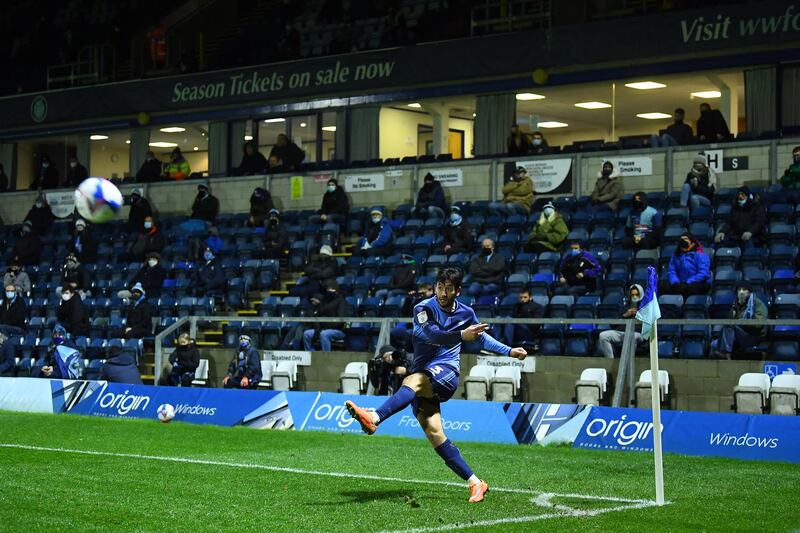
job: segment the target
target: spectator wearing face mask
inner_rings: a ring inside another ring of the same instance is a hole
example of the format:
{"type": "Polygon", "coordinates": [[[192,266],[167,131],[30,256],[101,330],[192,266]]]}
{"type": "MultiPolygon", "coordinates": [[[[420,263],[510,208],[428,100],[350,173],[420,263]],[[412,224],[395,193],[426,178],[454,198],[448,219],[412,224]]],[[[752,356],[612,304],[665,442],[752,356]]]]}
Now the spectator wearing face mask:
{"type": "Polygon", "coordinates": [[[211,194],[211,190],[209,186],[205,184],[199,184],[197,188],[198,192],[195,200],[193,204],[190,218],[195,219],[202,220],[213,224],[219,212],[219,202],[217,198],[211,194]]]}
{"type": "Polygon", "coordinates": [[[77,258],[74,254],[69,254],[65,259],[65,261],[61,276],[61,286],[56,288],[56,294],[60,296],[64,290],[68,287],[79,293],[81,298],[88,294],[91,287],[91,281],[89,273],[87,269],[81,265],[77,258]]]}
{"type": "Polygon", "coordinates": [[[130,260],[135,261],[142,261],[148,253],[161,253],[165,246],[165,238],[152,217],[148,216],[143,222],[141,231],[132,245],[130,249],[130,260]]]}
{"type": "Polygon", "coordinates": [[[312,259],[305,268],[305,276],[299,280],[297,284],[289,289],[290,295],[305,298],[310,298],[315,294],[319,294],[323,291],[323,287],[335,280],[339,273],[339,267],[337,261],[332,255],[332,248],[328,245],[324,245],[320,247],[319,254],[312,259]]]}
{"type": "Polygon", "coordinates": [[[146,182],[156,181],[161,178],[162,174],[163,165],[161,161],[157,159],[155,155],[152,151],[148,151],[146,154],[145,160],[136,174],[136,180],[141,183],[146,182]]]}
{"type": "Polygon", "coordinates": [[[701,115],[697,122],[697,137],[700,142],[709,143],[720,141],[730,140],[732,137],[725,119],[719,110],[713,110],[708,103],[703,103],[699,106],[701,115]]]}
{"type": "MultiPolygon", "coordinates": [[[[598,347],[603,356],[609,358],[615,358],[615,348],[622,346],[624,339],[624,332],[625,326],[619,325],[613,325],[612,329],[603,331],[599,334],[598,341],[598,347]]],[[[633,319],[638,311],[644,292],[642,286],[638,284],[632,284],[629,289],[627,301],[620,318],[625,319],[633,319]]],[[[643,345],[645,341],[641,333],[641,324],[638,320],[636,323],[635,340],[638,345],[643,345]]]]}
{"type": "Polygon", "coordinates": [[[108,358],[101,368],[100,371],[99,379],[114,383],[123,383],[139,385],[143,384],[141,378],[135,358],[130,354],[124,352],[122,346],[112,346],[108,352],[108,358]]]}
{"type": "Polygon", "coordinates": [[[559,264],[557,271],[558,281],[554,291],[555,295],[570,295],[578,297],[597,290],[597,279],[602,273],[602,268],[598,260],[589,252],[583,249],[581,241],[575,240],[570,243],[570,247],[565,254],[559,264]]]}
{"type": "Polygon", "coordinates": [[[419,190],[415,210],[418,217],[425,218],[429,217],[443,219],[448,208],[443,189],[441,185],[430,172],[424,178],[424,186],[419,190]]]}
{"type": "Polygon", "coordinates": [[[72,187],[76,187],[89,177],[86,167],[80,163],[76,157],[69,157],[65,186],[72,187]]]}
{"type": "Polygon", "coordinates": [[[680,205],[684,207],[689,206],[694,210],[700,206],[711,206],[712,204],[716,183],[716,173],[708,167],[705,156],[699,155],[694,158],[692,168],[689,172],[683,185],[681,190],[680,205]]]}
{"type": "Polygon", "coordinates": [[[673,115],[674,122],[660,135],[651,135],[651,147],[664,147],[685,145],[692,144],[694,140],[692,127],[684,123],[685,110],[681,108],[676,108],[673,115]]]}
{"type": "Polygon", "coordinates": [[[33,232],[31,222],[26,220],[23,225],[20,231],[20,236],[14,245],[13,252],[13,257],[22,265],[30,266],[39,264],[42,246],[42,242],[38,235],[33,232]]]}
{"type": "Polygon", "coordinates": [[[40,371],[40,377],[55,379],[81,379],[83,374],[83,357],[71,339],[69,339],[67,331],[62,324],[58,324],[53,328],[52,341],[48,348],[43,365],[40,371]]]}
{"type": "Polygon", "coordinates": [[[726,326],[722,327],[720,338],[712,342],[712,356],[721,359],[731,359],[732,354],[745,351],[758,345],[766,334],[766,327],[761,325],[746,325],[745,320],[763,320],[769,318],[766,305],[754,293],[748,281],[742,280],[737,287],[736,296],[730,312],[730,318],[744,321],[742,325],[726,326]]]}
{"type": "Polygon", "coordinates": [[[194,290],[195,296],[219,296],[224,295],[226,285],[226,281],[224,272],[212,249],[207,247],[203,254],[203,262],[195,271],[194,290]]]}
{"type": "Polygon", "coordinates": [[[613,174],[614,167],[611,162],[606,161],[603,164],[600,177],[596,181],[595,187],[591,195],[589,208],[590,212],[595,213],[603,209],[609,209],[616,212],[620,201],[623,199],[624,192],[623,184],[619,178],[613,174]]]}
{"type": "Polygon", "coordinates": [[[129,200],[130,206],[128,221],[128,225],[131,231],[137,233],[141,233],[146,217],[153,217],[153,210],[148,200],[143,195],[143,191],[140,187],[132,190],[129,200]]]}
{"type": "Polygon", "coordinates": [[[121,298],[128,299],[132,298],[132,288],[139,284],[142,287],[149,298],[158,298],[161,294],[161,289],[167,273],[161,264],[160,255],[154,251],[147,254],[145,263],[129,283],[131,290],[127,290],[119,291],[118,296],[121,298]]]}
{"type": "Polygon", "coordinates": [[[17,292],[20,296],[24,297],[30,293],[31,289],[31,282],[27,273],[23,270],[20,261],[13,259],[4,277],[4,281],[3,285],[7,286],[11,285],[15,286],[17,292]]]}
{"type": "Polygon", "coordinates": [[[532,135],[531,143],[531,147],[529,153],[532,155],[546,155],[552,153],[552,151],[543,135],[540,131],[535,131],[532,135]]]}
{"type": "Polygon", "coordinates": [[[200,357],[199,351],[196,345],[190,337],[188,333],[184,332],[179,335],[176,344],[175,350],[170,354],[169,361],[172,367],[168,376],[168,381],[169,385],[174,386],[191,387],[192,382],[195,378],[195,374],[196,370],[199,365],[200,357]]]}
{"type": "Polygon", "coordinates": [[[90,329],[90,321],[88,311],[81,298],[75,290],[69,287],[65,287],[61,294],[61,301],[57,309],[57,317],[59,321],[73,337],[85,336],[88,337],[90,329]]]}
{"type": "Polygon", "coordinates": [[[191,174],[191,169],[189,163],[184,157],[180,149],[177,147],[171,152],[170,161],[164,168],[164,175],[169,178],[178,181],[186,180],[191,174]]]}
{"type": "Polygon", "coordinates": [[[513,157],[524,156],[528,154],[530,150],[530,143],[524,132],[522,132],[517,124],[512,124],[509,136],[507,140],[508,155],[513,157]]]}
{"type": "Polygon", "coordinates": [[[263,226],[270,212],[274,207],[273,201],[270,192],[261,187],[256,187],[250,197],[250,207],[249,216],[245,224],[247,227],[259,227],[263,226]]]}
{"type": "Polygon", "coordinates": [[[622,241],[622,247],[636,250],[649,249],[654,249],[658,247],[660,242],[662,219],[661,213],[653,207],[648,205],[646,192],[637,192],[633,198],[633,204],[629,215],[627,221],[625,229],[627,235],[622,241]]]}
{"type": "Polygon", "coordinates": [[[41,236],[46,234],[56,219],[44,195],[40,194],[35,200],[34,204],[28,212],[24,220],[30,222],[34,233],[41,236]]]}
{"type": "Polygon", "coordinates": [[[780,179],[781,192],[785,194],[792,204],[797,204],[800,200],[800,146],[795,146],[792,151],[792,162],[780,179]]]}
{"type": "Polygon", "coordinates": [[[243,156],[238,169],[238,175],[243,176],[263,174],[267,173],[268,164],[266,158],[258,151],[257,147],[253,141],[247,141],[243,146],[243,156]]]}
{"type": "Polygon", "coordinates": [[[324,222],[329,222],[340,224],[344,224],[349,213],[349,201],[345,192],[336,179],[332,178],[327,181],[326,191],[323,197],[321,208],[319,212],[319,221],[324,222]]]}
{"type": "Polygon", "coordinates": [[[242,334],[239,338],[239,346],[237,351],[230,363],[228,369],[227,374],[223,380],[223,387],[228,388],[255,389],[262,377],[259,353],[252,345],[250,337],[242,334]]]}
{"type": "Polygon", "coordinates": [[[374,293],[375,297],[383,299],[389,296],[407,296],[415,292],[416,284],[416,279],[419,274],[419,269],[413,256],[405,254],[402,255],[402,264],[394,268],[388,288],[379,290],[374,293]]]}
{"type": "Polygon", "coordinates": [[[564,242],[569,232],[569,230],[561,214],[557,212],[552,202],[547,202],[543,207],[542,212],[538,220],[534,225],[529,235],[528,240],[525,246],[526,251],[533,253],[552,252],[558,251],[564,242]]]}
{"type": "Polygon", "coordinates": [[[153,330],[152,319],[154,312],[153,307],[146,301],[146,291],[140,283],[136,283],[131,289],[131,294],[129,306],[126,313],[126,325],[111,332],[111,336],[115,338],[134,339],[140,339],[151,335],[153,330]]]}
{"type": "Polygon", "coordinates": [[[24,298],[18,294],[15,285],[11,284],[6,284],[4,297],[0,306],[0,332],[9,337],[13,335],[20,335],[24,333],[24,329],[28,318],[28,309],[24,298]]]}
{"type": "Polygon", "coordinates": [[[678,247],[670,260],[667,272],[667,278],[659,283],[659,294],[679,294],[686,298],[691,295],[697,294],[701,295],[707,294],[711,286],[712,276],[710,268],[710,260],[704,252],[700,243],[694,236],[687,232],[681,236],[678,247]]]}
{"type": "Polygon", "coordinates": [[[254,253],[254,258],[265,259],[281,259],[285,257],[289,242],[287,230],[281,222],[280,213],[276,208],[270,210],[266,225],[262,247],[254,253]]]}
{"type": "Polygon", "coordinates": [[[509,180],[503,187],[503,198],[502,202],[491,202],[488,207],[491,213],[505,216],[510,215],[529,215],[534,196],[533,183],[524,167],[518,167],[512,174],[509,180]]]}
{"type": "Polygon", "coordinates": [[[59,173],[52,163],[48,156],[43,155],[40,159],[40,168],[37,176],[30,185],[30,190],[45,189],[56,189],[59,185],[59,173]]]}
{"type": "MultiPolygon", "coordinates": [[[[543,318],[545,314],[544,307],[533,301],[531,293],[529,289],[521,289],[518,295],[518,302],[515,306],[510,318],[521,319],[532,319],[543,318]]],[[[518,345],[519,342],[532,340],[540,328],[540,324],[505,324],[503,327],[503,337],[506,343],[511,342],[511,345],[518,345]]]]}
{"type": "Polygon", "coordinates": [[[86,221],[82,219],[78,219],[75,223],[75,228],[73,236],[68,245],[67,249],[76,256],[79,261],[84,264],[89,263],[95,263],[97,260],[97,252],[98,244],[93,237],[90,230],[87,225],[86,221]]]}
{"type": "Polygon", "coordinates": [[[451,209],[449,220],[442,228],[443,238],[442,250],[445,254],[449,255],[457,253],[469,253],[473,248],[474,239],[471,233],[470,227],[468,223],[464,218],[459,207],[453,206],[451,209]]]}
{"type": "Polygon", "coordinates": [[[472,258],[469,264],[469,272],[471,279],[471,283],[467,290],[468,294],[476,297],[482,295],[491,295],[498,294],[500,285],[503,281],[506,267],[505,262],[505,258],[501,255],[496,253],[493,239],[485,238],[481,244],[481,250],[479,254],[472,258]]]}
{"type": "Polygon", "coordinates": [[[373,207],[370,212],[370,222],[367,226],[364,236],[359,240],[359,248],[362,255],[372,255],[387,256],[388,248],[392,243],[393,237],[392,226],[384,216],[382,209],[378,207],[373,207]]]}
{"type": "Polygon", "coordinates": [[[766,211],[759,200],[755,199],[747,185],[738,189],[730,214],[727,220],[715,236],[714,241],[721,247],[741,247],[742,249],[763,246],[767,217],[766,211]]]}
{"type": "MultiPolygon", "coordinates": [[[[323,294],[310,298],[313,306],[313,317],[342,317],[347,315],[347,304],[344,298],[338,291],[338,287],[335,280],[327,282],[323,294]]],[[[344,326],[343,322],[331,322],[329,323],[315,323],[303,332],[303,342],[305,350],[314,351],[314,339],[319,338],[321,351],[328,352],[332,351],[332,342],[345,340],[344,326]]]]}

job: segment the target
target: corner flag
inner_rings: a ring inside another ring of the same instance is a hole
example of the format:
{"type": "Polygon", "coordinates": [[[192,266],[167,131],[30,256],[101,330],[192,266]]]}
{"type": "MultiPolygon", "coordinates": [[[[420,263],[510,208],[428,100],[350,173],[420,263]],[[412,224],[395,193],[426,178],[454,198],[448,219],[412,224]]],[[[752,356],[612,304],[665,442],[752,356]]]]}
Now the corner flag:
{"type": "Polygon", "coordinates": [[[649,341],[653,325],[657,319],[661,318],[661,315],[656,292],[657,280],[656,269],[652,266],[648,266],[648,281],[639,309],[636,314],[636,318],[642,322],[642,328],[641,335],[649,341]]]}

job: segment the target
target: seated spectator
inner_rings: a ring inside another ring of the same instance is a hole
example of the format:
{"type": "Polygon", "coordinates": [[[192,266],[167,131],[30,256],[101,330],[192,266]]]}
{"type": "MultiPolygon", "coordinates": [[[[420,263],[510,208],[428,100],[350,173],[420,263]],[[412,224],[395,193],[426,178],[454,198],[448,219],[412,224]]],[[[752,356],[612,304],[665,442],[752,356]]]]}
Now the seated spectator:
{"type": "Polygon", "coordinates": [[[192,219],[202,220],[213,224],[219,212],[219,200],[211,194],[211,190],[209,186],[201,183],[197,186],[198,193],[192,207],[192,211],[190,217],[192,219]]]}
{"type": "MultiPolygon", "coordinates": [[[[614,347],[620,347],[623,343],[625,326],[619,325],[613,325],[611,329],[600,332],[598,339],[598,348],[604,357],[611,358],[615,358],[614,347]]],[[[644,291],[641,285],[637,284],[632,284],[629,289],[628,296],[624,311],[621,314],[620,318],[625,319],[633,319],[638,311],[640,303],[643,297],[644,291]]],[[[635,329],[635,340],[638,346],[644,344],[645,340],[641,333],[641,323],[636,320],[635,329]]]]}
{"type": "Polygon", "coordinates": [[[109,350],[108,357],[100,370],[99,379],[110,382],[142,385],[141,375],[138,368],[135,357],[128,353],[124,353],[122,346],[112,346],[109,350]]]}
{"type": "Polygon", "coordinates": [[[510,134],[507,140],[508,155],[514,157],[524,156],[528,154],[530,150],[530,144],[527,137],[524,132],[522,132],[517,124],[512,124],[510,130],[510,134]]]}
{"type": "Polygon", "coordinates": [[[310,298],[315,294],[321,294],[324,286],[332,281],[334,281],[339,274],[339,266],[337,261],[333,256],[332,248],[328,245],[324,245],[320,247],[319,254],[314,257],[305,268],[304,276],[299,280],[297,284],[289,289],[289,294],[293,296],[298,296],[302,298],[310,298]]]}
{"type": "Polygon", "coordinates": [[[44,194],[41,194],[37,196],[33,205],[26,215],[24,221],[29,221],[33,232],[37,235],[41,236],[47,233],[55,220],[55,217],[48,202],[44,194]]]}
{"type": "Polygon", "coordinates": [[[503,187],[503,198],[502,202],[493,202],[489,204],[489,211],[494,214],[501,214],[505,216],[511,214],[529,215],[534,196],[533,183],[524,167],[518,167],[513,173],[509,180],[503,187]]]}
{"type": "Polygon", "coordinates": [[[15,349],[19,339],[18,337],[8,337],[2,333],[0,333],[0,376],[6,376],[13,377],[17,363],[15,359],[15,349]]]}
{"type": "Polygon", "coordinates": [[[376,395],[389,395],[398,390],[407,374],[411,362],[405,350],[395,348],[391,345],[386,345],[381,348],[376,356],[368,362],[368,379],[376,395]]]}
{"type": "Polygon", "coordinates": [[[569,230],[561,214],[556,211],[553,202],[547,202],[544,206],[539,218],[532,228],[525,246],[525,250],[532,253],[553,252],[558,251],[563,244],[569,232],[569,230]]]}
{"type": "Polygon", "coordinates": [[[694,236],[687,232],[680,237],[679,245],[669,263],[667,275],[667,279],[660,282],[658,294],[679,294],[685,297],[696,294],[702,295],[707,294],[711,286],[712,278],[710,267],[710,260],[704,252],[700,243],[694,236]]]}
{"type": "MultiPolygon", "coordinates": [[[[343,187],[338,185],[338,181],[334,178],[330,178],[327,183],[326,191],[323,197],[321,208],[318,212],[320,221],[324,223],[329,221],[333,223],[344,224],[349,214],[349,201],[343,187]]],[[[315,217],[311,217],[311,222],[315,221],[315,217]]]]}
{"type": "Polygon", "coordinates": [[[253,141],[246,141],[243,146],[243,156],[238,169],[238,175],[244,176],[253,175],[265,174],[267,170],[268,164],[266,158],[258,151],[257,147],[253,141]]]}
{"type": "MultiPolygon", "coordinates": [[[[532,300],[531,290],[524,288],[519,291],[518,301],[510,318],[521,319],[531,319],[544,318],[545,314],[545,308],[532,300]]],[[[515,346],[520,345],[517,343],[527,340],[533,340],[540,328],[540,324],[503,324],[503,337],[506,343],[510,343],[515,346]]]]}
{"type": "Polygon", "coordinates": [[[14,285],[19,296],[25,297],[31,292],[31,282],[27,273],[23,270],[19,260],[13,259],[4,277],[3,286],[6,287],[10,285],[14,285]]]}
{"type": "Polygon", "coordinates": [[[136,180],[139,182],[147,182],[156,181],[161,178],[163,166],[162,162],[156,158],[155,153],[149,150],[146,154],[145,160],[136,174],[136,180]]]}
{"type": "Polygon", "coordinates": [[[449,220],[442,228],[443,235],[442,250],[446,255],[451,255],[457,253],[469,253],[473,247],[473,237],[468,223],[462,215],[459,207],[453,206],[451,209],[449,220]]]}
{"type": "Polygon", "coordinates": [[[416,279],[419,274],[419,270],[415,258],[410,255],[404,254],[402,257],[403,263],[394,268],[388,288],[379,290],[375,292],[374,296],[382,299],[388,296],[407,295],[414,292],[416,287],[416,279]]]}
{"type": "Polygon", "coordinates": [[[131,296],[128,308],[126,312],[126,325],[109,333],[112,338],[134,339],[140,339],[152,335],[153,329],[152,319],[154,314],[153,307],[147,302],[145,289],[138,283],[131,288],[131,296]]]}
{"type": "Polygon", "coordinates": [[[539,131],[535,131],[532,135],[530,152],[528,153],[531,155],[547,155],[552,153],[552,148],[548,144],[542,133],[539,131]]]}
{"type": "Polygon", "coordinates": [[[40,237],[32,231],[32,225],[30,221],[26,219],[20,231],[20,236],[14,245],[12,257],[22,265],[31,266],[39,264],[42,247],[42,243],[40,237]]]}
{"type": "Polygon", "coordinates": [[[195,373],[200,361],[200,355],[197,347],[186,331],[178,336],[175,350],[170,354],[169,361],[172,367],[168,376],[168,381],[169,385],[174,386],[191,387],[192,382],[195,378],[195,373]]]}
{"type": "Polygon", "coordinates": [[[767,215],[764,207],[759,200],[755,198],[747,186],[742,186],[737,191],[729,217],[715,236],[714,241],[721,247],[741,247],[742,249],[762,246],[764,242],[764,234],[767,224],[767,215]]]}
{"type": "Polygon", "coordinates": [[[262,377],[259,353],[256,348],[252,346],[251,340],[248,335],[241,335],[239,338],[239,348],[230,363],[227,371],[227,375],[223,378],[223,384],[224,388],[255,389],[262,377]]]}
{"type": "Polygon", "coordinates": [[[495,245],[493,239],[487,238],[482,241],[482,245],[480,253],[473,257],[469,264],[469,274],[471,278],[471,283],[467,291],[469,295],[474,296],[499,294],[500,285],[503,281],[505,274],[505,259],[502,255],[495,253],[495,245]]]}
{"type": "Polygon", "coordinates": [[[47,353],[44,359],[44,363],[40,371],[40,377],[55,379],[81,379],[83,372],[83,357],[72,340],[68,339],[68,333],[62,325],[58,324],[53,328],[52,341],[48,348],[47,353]]]}
{"type": "Polygon", "coordinates": [[[90,321],[88,311],[82,300],[75,290],[68,286],[65,286],[61,294],[61,301],[58,306],[56,314],[59,321],[64,328],[70,333],[73,338],[83,336],[88,338],[90,329],[90,321]]]}
{"type": "Polygon", "coordinates": [[[286,171],[283,162],[278,155],[274,154],[270,154],[268,161],[268,173],[281,173],[286,171]]]}
{"type": "MultiPolygon", "coordinates": [[[[412,324],[408,323],[399,323],[390,330],[390,341],[393,345],[400,346],[404,346],[406,351],[413,353],[412,332],[412,324]]],[[[410,316],[414,307],[422,301],[434,296],[434,286],[428,283],[423,283],[418,286],[416,291],[410,294],[403,311],[403,316],[410,316]]]]}
{"type": "Polygon", "coordinates": [[[164,168],[164,175],[172,180],[181,181],[187,179],[191,174],[191,169],[189,164],[182,154],[180,148],[176,147],[172,152],[170,157],[170,161],[164,168]]]}
{"type": "Polygon", "coordinates": [[[792,204],[797,204],[800,200],[800,146],[795,146],[792,151],[792,164],[786,170],[780,179],[781,191],[786,193],[787,197],[792,204]]]}
{"type": "Polygon", "coordinates": [[[258,227],[263,226],[270,212],[274,207],[270,192],[261,187],[256,187],[250,197],[250,207],[249,216],[245,225],[249,227],[258,227]]]}
{"type": "Polygon", "coordinates": [[[18,294],[15,285],[6,283],[4,297],[0,306],[0,332],[9,337],[23,334],[26,323],[28,319],[28,308],[24,298],[18,294]]]}
{"type": "MultiPolygon", "coordinates": [[[[345,325],[341,322],[319,323],[307,324],[303,336],[303,342],[305,350],[314,352],[314,339],[319,338],[321,351],[330,352],[332,348],[332,341],[341,341],[345,339],[344,329],[345,325]]],[[[336,280],[327,282],[324,292],[311,298],[311,302],[313,306],[313,317],[342,317],[347,316],[347,302],[339,292],[336,280]]]]}
{"type": "Polygon", "coordinates": [[[637,250],[659,248],[662,220],[661,212],[653,207],[648,205],[646,192],[637,192],[634,196],[630,213],[628,217],[625,229],[627,235],[622,241],[622,247],[637,250]]]}
{"type": "Polygon", "coordinates": [[[694,140],[693,132],[691,126],[684,123],[685,111],[681,108],[676,108],[673,115],[674,123],[667,127],[663,134],[659,135],[652,135],[650,143],[651,147],[661,147],[678,146],[692,144],[694,140]]]}
{"type": "Polygon", "coordinates": [[[79,261],[84,264],[89,263],[95,263],[97,260],[97,252],[98,244],[91,234],[91,230],[88,228],[85,220],[79,218],[75,223],[75,228],[73,236],[68,244],[67,249],[76,256],[79,261]]]}
{"type": "Polygon", "coordinates": [[[391,225],[388,219],[384,217],[382,209],[377,207],[373,207],[370,212],[370,222],[367,226],[364,236],[359,240],[359,248],[362,255],[373,255],[386,256],[393,239],[393,234],[391,225]]]}
{"type": "Polygon", "coordinates": [[[253,257],[261,259],[281,259],[285,257],[289,246],[288,232],[281,222],[280,217],[280,213],[277,209],[273,208],[269,211],[269,216],[266,225],[262,247],[258,250],[254,252],[253,257]]]}
{"type": "Polygon", "coordinates": [[[418,191],[417,202],[415,208],[415,215],[421,218],[435,218],[444,219],[448,208],[443,189],[441,185],[430,172],[424,178],[424,186],[418,191]]]}
{"type": "Polygon", "coordinates": [[[193,287],[195,296],[219,296],[224,295],[226,284],[226,280],[224,271],[211,248],[207,247],[204,252],[203,257],[203,263],[199,265],[195,272],[193,287]]]}
{"type": "Polygon", "coordinates": [[[224,242],[219,235],[219,231],[217,227],[209,225],[205,222],[205,235],[196,233],[189,239],[188,246],[188,257],[191,262],[204,261],[204,252],[208,247],[215,256],[220,254],[224,246],[224,242]]]}
{"type": "Polygon", "coordinates": [[[153,218],[153,211],[151,205],[147,199],[143,197],[143,189],[137,188],[131,192],[129,199],[130,207],[128,219],[128,225],[130,230],[137,233],[141,232],[147,217],[153,218]]]}
{"type": "Polygon", "coordinates": [[[85,166],[81,164],[75,156],[69,157],[69,165],[67,171],[65,186],[70,187],[77,188],[83,181],[89,177],[88,172],[85,166]]]}
{"type": "Polygon", "coordinates": [[[144,220],[142,227],[133,244],[131,245],[129,257],[131,261],[142,261],[149,253],[161,253],[165,246],[165,238],[152,217],[148,216],[144,220]]]}
{"type": "Polygon", "coordinates": [[[614,168],[611,162],[607,161],[602,164],[601,176],[597,179],[595,187],[591,195],[589,210],[592,214],[607,208],[616,213],[619,203],[624,195],[624,188],[621,179],[613,174],[614,168]]]}
{"type": "Polygon", "coordinates": [[[711,206],[715,192],[716,178],[716,173],[707,166],[706,157],[702,155],[699,155],[694,158],[692,168],[688,174],[681,190],[680,205],[684,207],[688,205],[695,209],[700,206],[711,206]]]}
{"type": "MultiPolygon", "coordinates": [[[[767,328],[761,325],[736,325],[732,326],[728,325],[722,327],[720,338],[712,342],[712,356],[721,359],[731,359],[732,354],[745,351],[758,345],[765,336],[767,328]]],[[[743,280],[738,283],[735,299],[730,312],[730,318],[740,320],[763,320],[769,318],[766,305],[753,292],[752,287],[747,280],[743,280]]]]}
{"type": "Polygon", "coordinates": [[[581,241],[575,240],[570,243],[570,247],[559,263],[557,271],[558,281],[554,291],[555,295],[571,295],[577,297],[597,290],[597,279],[602,275],[602,267],[597,259],[590,252],[583,250],[581,241]]]}
{"type": "Polygon", "coordinates": [[[87,269],[81,265],[77,258],[74,254],[69,254],[65,259],[64,267],[61,276],[61,285],[55,289],[56,295],[60,296],[67,287],[79,293],[81,299],[90,294],[91,282],[90,275],[87,269]]]}
{"type": "Polygon", "coordinates": [[[167,273],[161,263],[160,255],[155,252],[147,253],[146,261],[129,283],[131,290],[123,290],[118,292],[119,297],[125,299],[131,299],[133,287],[137,285],[142,287],[149,298],[156,298],[160,297],[164,281],[166,279],[167,273]]]}
{"type": "Polygon", "coordinates": [[[40,165],[38,173],[32,182],[29,188],[30,190],[45,189],[54,189],[58,188],[60,180],[58,171],[52,163],[48,156],[44,155],[40,159],[40,165]]]}
{"type": "Polygon", "coordinates": [[[699,141],[705,143],[711,143],[721,141],[730,140],[732,137],[725,119],[719,110],[712,110],[711,106],[707,103],[700,104],[701,115],[697,122],[697,136],[699,141]]]}
{"type": "Polygon", "coordinates": [[[284,134],[278,134],[277,140],[270,153],[270,156],[274,155],[278,157],[283,163],[285,170],[293,171],[298,169],[300,165],[306,156],[305,152],[301,149],[284,134]]]}

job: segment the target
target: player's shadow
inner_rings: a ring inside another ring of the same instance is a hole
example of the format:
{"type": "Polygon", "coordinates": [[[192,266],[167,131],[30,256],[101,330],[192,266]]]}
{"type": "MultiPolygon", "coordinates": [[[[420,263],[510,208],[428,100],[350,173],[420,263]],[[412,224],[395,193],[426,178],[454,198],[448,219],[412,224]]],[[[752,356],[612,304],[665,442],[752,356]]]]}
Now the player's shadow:
{"type": "MultiPolygon", "coordinates": [[[[341,491],[337,494],[346,499],[348,503],[358,503],[360,504],[378,501],[386,502],[395,501],[415,507],[419,507],[419,505],[411,492],[407,491],[389,490],[379,490],[357,490],[341,491]]],[[[342,501],[330,502],[330,504],[341,505],[342,501]]]]}

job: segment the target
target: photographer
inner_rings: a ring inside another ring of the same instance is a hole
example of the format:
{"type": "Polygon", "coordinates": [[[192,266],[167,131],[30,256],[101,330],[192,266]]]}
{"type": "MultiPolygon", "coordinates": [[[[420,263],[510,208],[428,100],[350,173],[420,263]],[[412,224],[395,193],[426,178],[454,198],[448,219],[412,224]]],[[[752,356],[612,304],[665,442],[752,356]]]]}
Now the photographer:
{"type": "Polygon", "coordinates": [[[378,395],[384,395],[393,394],[399,387],[406,375],[410,362],[405,351],[401,349],[396,349],[390,345],[385,345],[380,350],[378,355],[368,362],[368,377],[370,385],[374,388],[374,393],[378,395]]]}

